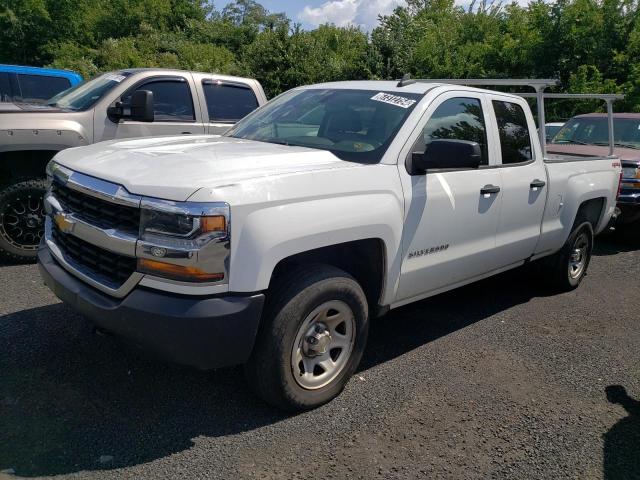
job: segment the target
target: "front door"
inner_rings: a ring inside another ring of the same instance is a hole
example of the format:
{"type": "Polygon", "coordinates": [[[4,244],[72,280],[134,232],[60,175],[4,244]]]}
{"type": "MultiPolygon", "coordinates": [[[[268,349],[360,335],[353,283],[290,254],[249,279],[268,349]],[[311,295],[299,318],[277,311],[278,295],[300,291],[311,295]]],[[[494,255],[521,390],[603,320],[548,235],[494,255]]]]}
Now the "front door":
{"type": "Polygon", "coordinates": [[[187,78],[180,76],[165,76],[148,79],[137,85],[128,91],[122,96],[121,101],[127,103],[134,91],[141,90],[148,90],[153,92],[154,102],[154,122],[135,121],[130,119],[121,119],[117,124],[107,120],[108,126],[105,130],[105,138],[120,138],[143,137],[166,135],[174,135],[205,134],[205,129],[199,109],[195,107],[194,97],[190,83],[187,78]]]}
{"type": "Polygon", "coordinates": [[[427,171],[426,174],[410,175],[404,167],[400,166],[405,198],[405,223],[403,235],[403,258],[400,281],[396,297],[396,302],[433,293],[492,270],[496,262],[494,255],[496,229],[498,225],[502,195],[500,190],[501,178],[499,170],[494,165],[493,143],[487,138],[486,119],[487,104],[484,94],[466,92],[449,92],[440,96],[427,110],[420,136],[411,151],[425,150],[432,139],[455,139],[473,141],[480,144],[482,154],[481,167],[477,169],[427,171]]]}

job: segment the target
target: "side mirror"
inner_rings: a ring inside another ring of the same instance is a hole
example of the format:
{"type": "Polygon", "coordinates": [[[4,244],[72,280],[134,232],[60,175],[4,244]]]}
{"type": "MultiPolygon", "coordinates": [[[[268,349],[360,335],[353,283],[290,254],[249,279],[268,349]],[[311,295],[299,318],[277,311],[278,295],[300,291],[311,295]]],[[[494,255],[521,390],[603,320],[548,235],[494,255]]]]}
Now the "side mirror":
{"type": "Polygon", "coordinates": [[[153,92],[146,90],[139,90],[134,92],[131,98],[130,109],[130,117],[132,120],[146,122],[153,122],[154,118],[154,103],[153,92]]]}
{"type": "Polygon", "coordinates": [[[411,160],[412,168],[412,173],[417,174],[424,173],[428,170],[433,169],[474,169],[479,167],[481,163],[481,150],[480,145],[476,142],[464,140],[448,139],[435,139],[426,145],[426,152],[413,152],[411,160]]]}
{"type": "Polygon", "coordinates": [[[112,121],[117,122],[123,118],[145,122],[154,122],[154,110],[153,106],[154,102],[153,96],[153,92],[146,90],[134,91],[128,103],[117,101],[114,106],[107,107],[107,115],[112,121]]]}

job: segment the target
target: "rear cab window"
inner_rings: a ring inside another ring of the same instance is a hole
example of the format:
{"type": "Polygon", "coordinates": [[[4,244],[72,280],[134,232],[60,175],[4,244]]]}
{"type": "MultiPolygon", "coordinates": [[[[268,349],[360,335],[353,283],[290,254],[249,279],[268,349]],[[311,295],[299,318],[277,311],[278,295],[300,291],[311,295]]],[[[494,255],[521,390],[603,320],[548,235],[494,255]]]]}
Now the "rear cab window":
{"type": "Polygon", "coordinates": [[[43,102],[51,98],[61,92],[71,87],[71,83],[68,78],[46,75],[17,74],[17,76],[23,102],[43,102]]]}
{"type": "Polygon", "coordinates": [[[254,92],[248,85],[217,81],[205,80],[202,83],[205,97],[209,120],[211,122],[234,123],[246,116],[258,107],[258,101],[254,92]]]}
{"type": "Polygon", "coordinates": [[[518,164],[528,162],[533,159],[531,137],[527,122],[526,115],[523,108],[518,104],[511,102],[499,100],[492,100],[492,104],[496,119],[498,128],[502,161],[502,165],[518,164]]]}
{"type": "Polygon", "coordinates": [[[9,102],[13,100],[13,96],[12,92],[11,83],[9,77],[9,73],[5,72],[0,72],[0,102],[9,102]]]}

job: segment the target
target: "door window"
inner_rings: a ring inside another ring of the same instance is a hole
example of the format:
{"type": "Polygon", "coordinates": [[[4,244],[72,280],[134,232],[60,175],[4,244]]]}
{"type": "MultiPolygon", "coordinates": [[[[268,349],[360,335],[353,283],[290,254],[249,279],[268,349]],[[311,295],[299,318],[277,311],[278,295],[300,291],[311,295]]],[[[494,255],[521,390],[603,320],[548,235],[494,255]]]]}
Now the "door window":
{"type": "MultiPolygon", "coordinates": [[[[147,82],[136,87],[134,91],[147,90],[153,92],[154,108],[154,121],[168,121],[183,122],[195,121],[195,116],[193,103],[190,88],[187,82],[181,79],[174,80],[158,80],[147,82]]],[[[121,98],[124,103],[130,101],[132,91],[121,98]]]]}
{"type": "Polygon", "coordinates": [[[239,120],[254,110],[258,107],[258,101],[253,91],[247,86],[233,85],[221,83],[205,82],[203,86],[210,121],[230,122],[234,122],[239,120]]]}
{"type": "Polygon", "coordinates": [[[481,149],[481,165],[488,165],[487,138],[483,112],[480,100],[475,98],[457,97],[446,100],[438,106],[427,123],[423,131],[423,137],[426,148],[433,139],[453,139],[477,142],[481,149]]]}
{"type": "Polygon", "coordinates": [[[532,150],[530,134],[524,110],[520,105],[514,103],[503,101],[493,100],[493,106],[498,126],[502,158],[502,164],[512,164],[526,162],[532,160],[532,150]]]}
{"type": "Polygon", "coordinates": [[[22,101],[27,102],[41,102],[48,99],[69,88],[71,84],[69,80],[61,77],[40,75],[18,74],[18,81],[21,91],[22,101]]]}

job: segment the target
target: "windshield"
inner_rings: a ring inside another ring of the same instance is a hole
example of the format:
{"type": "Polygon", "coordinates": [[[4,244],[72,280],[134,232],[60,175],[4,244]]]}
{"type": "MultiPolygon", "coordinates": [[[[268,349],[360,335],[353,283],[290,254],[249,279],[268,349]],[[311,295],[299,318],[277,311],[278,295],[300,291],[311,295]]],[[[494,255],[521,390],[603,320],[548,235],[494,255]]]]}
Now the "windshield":
{"type": "MultiPolygon", "coordinates": [[[[575,144],[598,145],[609,145],[608,120],[606,117],[579,117],[569,120],[561,130],[556,134],[551,143],[556,144],[575,144]]],[[[640,118],[636,119],[622,118],[614,118],[614,143],[618,146],[629,148],[640,149],[640,118]]]]}
{"type": "Polygon", "coordinates": [[[562,125],[547,125],[546,124],[545,129],[546,140],[549,141],[559,132],[562,127],[562,125]]]}
{"type": "Polygon", "coordinates": [[[85,110],[91,107],[101,98],[114,87],[132,73],[128,72],[115,72],[105,74],[88,81],[79,84],[58,94],[47,101],[47,105],[75,111],[85,110]]]}
{"type": "Polygon", "coordinates": [[[379,162],[400,127],[422,96],[421,94],[381,92],[365,90],[329,89],[302,89],[288,92],[278,97],[239,122],[226,133],[227,136],[265,142],[308,147],[330,151],[343,160],[370,163],[379,162]]]}

